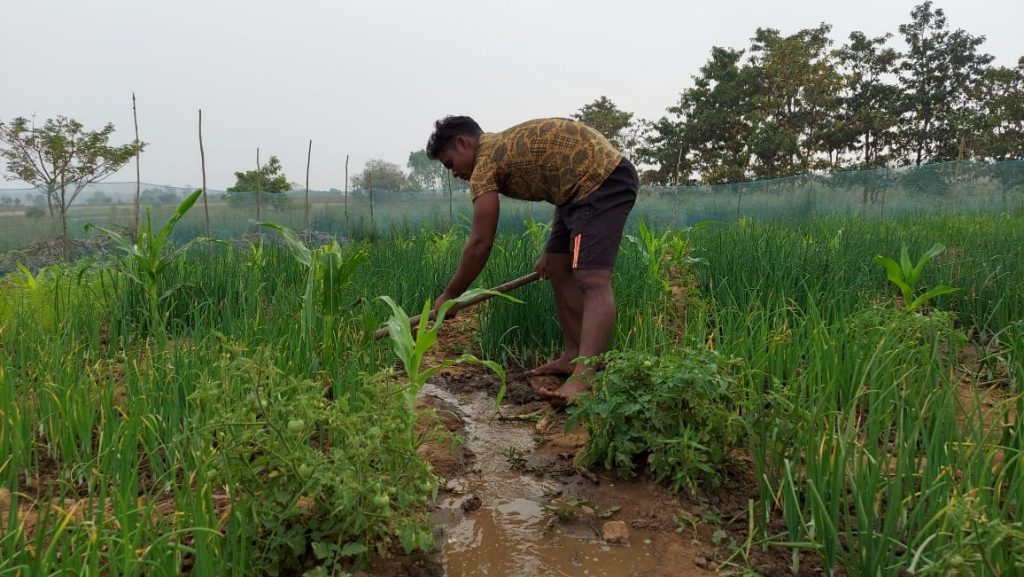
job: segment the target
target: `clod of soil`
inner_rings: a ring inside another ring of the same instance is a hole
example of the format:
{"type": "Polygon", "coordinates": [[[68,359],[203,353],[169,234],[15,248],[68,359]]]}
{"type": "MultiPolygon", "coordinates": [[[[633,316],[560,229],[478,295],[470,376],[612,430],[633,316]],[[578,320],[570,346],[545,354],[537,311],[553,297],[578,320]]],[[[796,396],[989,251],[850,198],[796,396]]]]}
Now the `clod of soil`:
{"type": "Polygon", "coordinates": [[[614,544],[628,544],[629,540],[629,530],[625,522],[621,521],[606,521],[602,527],[602,539],[606,542],[614,544]]]}

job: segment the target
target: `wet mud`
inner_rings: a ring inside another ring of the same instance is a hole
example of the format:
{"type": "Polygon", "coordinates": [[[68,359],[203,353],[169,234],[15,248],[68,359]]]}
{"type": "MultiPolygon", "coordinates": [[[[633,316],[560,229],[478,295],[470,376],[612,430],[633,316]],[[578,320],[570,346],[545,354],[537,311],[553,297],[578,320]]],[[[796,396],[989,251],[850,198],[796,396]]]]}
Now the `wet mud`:
{"type": "Polygon", "coordinates": [[[586,442],[585,431],[564,431],[564,415],[556,414],[536,396],[536,387],[557,385],[556,379],[516,374],[510,375],[505,402],[499,411],[494,402],[499,380],[482,371],[469,368],[439,375],[421,391],[424,406],[457,408],[468,462],[461,472],[451,466],[451,459],[428,449],[427,459],[441,458],[434,470],[446,480],[433,515],[439,562],[446,576],[619,576],[706,575],[714,573],[701,545],[694,543],[693,535],[678,530],[673,514],[681,505],[676,497],[646,481],[627,482],[576,469],[573,463],[575,454],[586,442]]]}

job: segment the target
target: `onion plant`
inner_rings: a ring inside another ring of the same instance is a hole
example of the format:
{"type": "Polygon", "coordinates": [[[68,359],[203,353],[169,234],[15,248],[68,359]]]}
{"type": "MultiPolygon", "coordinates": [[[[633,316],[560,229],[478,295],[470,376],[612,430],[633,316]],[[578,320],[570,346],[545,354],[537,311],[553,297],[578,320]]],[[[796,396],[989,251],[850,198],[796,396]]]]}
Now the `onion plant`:
{"type": "Polygon", "coordinates": [[[151,211],[147,209],[146,218],[140,226],[134,239],[110,229],[87,223],[86,230],[96,229],[113,241],[115,248],[124,253],[128,259],[122,262],[121,273],[142,288],[146,296],[148,308],[150,335],[154,337],[164,334],[165,320],[159,309],[159,303],[174,287],[161,287],[160,279],[161,273],[189,249],[194,242],[208,240],[204,238],[193,239],[169,251],[165,250],[175,226],[194,204],[202,194],[202,189],[197,189],[180,203],[175,211],[158,232],[153,231],[151,211]]]}

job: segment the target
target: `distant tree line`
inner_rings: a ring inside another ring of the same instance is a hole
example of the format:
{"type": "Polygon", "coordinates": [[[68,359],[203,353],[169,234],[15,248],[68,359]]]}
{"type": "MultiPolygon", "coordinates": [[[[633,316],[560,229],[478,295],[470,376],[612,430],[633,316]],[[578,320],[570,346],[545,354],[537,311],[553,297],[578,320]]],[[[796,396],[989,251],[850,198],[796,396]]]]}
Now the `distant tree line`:
{"type": "Polygon", "coordinates": [[[831,26],[827,24],[786,35],[769,28],[758,28],[746,50],[713,46],[709,59],[664,116],[654,121],[636,119],[603,96],[572,115],[600,130],[643,168],[644,181],[655,184],[713,184],[782,177],[806,172],[889,166],[910,166],[956,160],[1001,160],[1024,157],[1024,56],[1012,68],[992,66],[993,57],[981,51],[985,38],[949,26],[944,12],[927,1],[911,10],[911,21],[897,28],[907,48],[903,53],[890,46],[893,34],[871,38],[861,32],[853,32],[846,43],[837,47],[829,37],[831,26]]]}

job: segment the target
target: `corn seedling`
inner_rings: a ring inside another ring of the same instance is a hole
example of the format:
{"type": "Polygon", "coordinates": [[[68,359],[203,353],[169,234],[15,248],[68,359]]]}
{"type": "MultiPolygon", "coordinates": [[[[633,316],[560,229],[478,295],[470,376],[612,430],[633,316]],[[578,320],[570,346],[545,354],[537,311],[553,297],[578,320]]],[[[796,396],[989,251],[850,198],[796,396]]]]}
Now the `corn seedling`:
{"type": "Polygon", "coordinates": [[[906,310],[913,311],[924,305],[930,300],[938,296],[955,292],[959,289],[944,285],[938,285],[919,295],[915,296],[916,288],[925,266],[931,259],[945,251],[945,247],[941,244],[937,243],[922,255],[916,264],[912,264],[908,252],[906,244],[902,245],[900,260],[898,264],[894,259],[878,255],[874,257],[874,262],[885,269],[886,277],[900,289],[906,310]]]}
{"type": "Polygon", "coordinates": [[[445,301],[437,311],[437,318],[430,322],[431,302],[426,300],[414,336],[408,315],[388,296],[379,297],[391,308],[392,313],[387,322],[390,336],[393,342],[393,350],[403,365],[409,382],[402,392],[410,425],[415,421],[415,397],[427,380],[440,371],[451,366],[464,363],[481,365],[490,369],[498,375],[501,381],[501,387],[496,398],[496,405],[501,403],[505,393],[505,372],[499,364],[493,361],[480,359],[473,354],[464,354],[455,359],[449,359],[428,368],[422,368],[423,356],[436,344],[439,332],[446,314],[453,307],[478,295],[489,294],[517,302],[521,302],[506,294],[484,289],[476,289],[465,292],[459,299],[445,301]]]}
{"type": "Polygon", "coordinates": [[[334,318],[343,311],[343,292],[357,268],[369,260],[365,251],[358,249],[348,254],[344,252],[335,240],[321,247],[313,249],[308,248],[294,231],[282,225],[266,222],[254,223],[277,231],[282,235],[295,258],[306,268],[307,272],[301,320],[302,331],[309,339],[317,312],[327,317],[334,318]]]}
{"type": "Polygon", "coordinates": [[[158,232],[154,233],[152,225],[151,211],[147,209],[146,219],[139,229],[133,242],[130,238],[118,232],[90,223],[85,224],[86,230],[95,229],[102,233],[113,241],[115,247],[126,255],[128,259],[121,268],[121,272],[144,290],[148,306],[151,337],[163,333],[164,320],[159,311],[159,303],[173,288],[160,292],[160,276],[163,271],[189,249],[194,242],[209,240],[204,238],[196,238],[168,252],[164,250],[176,224],[188,211],[202,194],[202,189],[197,189],[178,206],[175,212],[158,232]]]}

